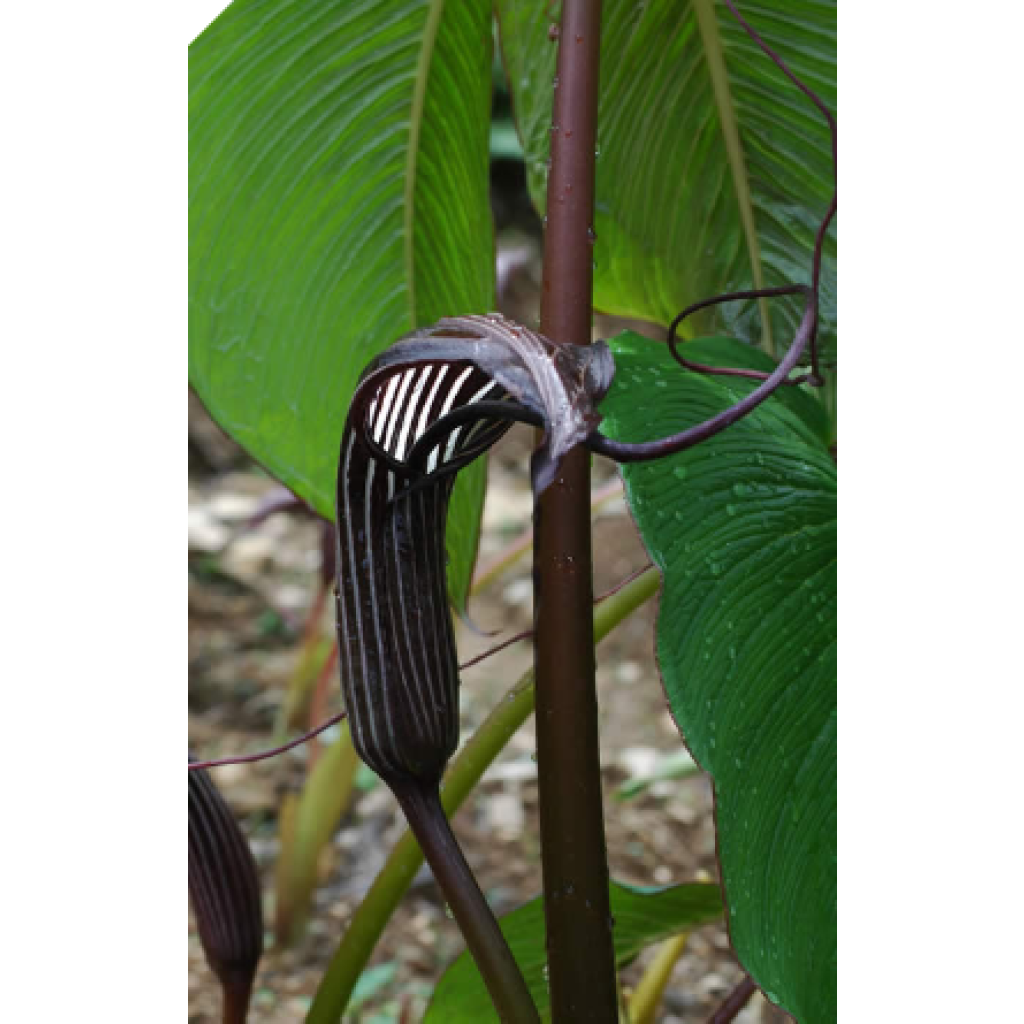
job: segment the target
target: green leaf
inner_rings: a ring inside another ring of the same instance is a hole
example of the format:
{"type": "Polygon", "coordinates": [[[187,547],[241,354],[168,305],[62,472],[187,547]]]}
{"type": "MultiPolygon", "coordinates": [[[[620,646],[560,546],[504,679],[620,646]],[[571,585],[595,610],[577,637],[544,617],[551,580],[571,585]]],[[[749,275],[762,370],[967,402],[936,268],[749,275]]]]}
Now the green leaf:
{"type": "MultiPolygon", "coordinates": [[[[334,483],[342,426],[357,378],[368,361],[404,333],[446,315],[488,311],[493,305],[493,236],[488,197],[489,110],[492,79],[490,3],[483,0],[237,0],[189,47],[189,348],[190,380],[214,418],[264,466],[324,516],[333,517],[334,483]]],[[[453,501],[450,579],[454,597],[462,603],[475,551],[485,468],[483,463],[461,474],[453,501]]]]}
{"type": "MultiPolygon", "coordinates": [[[[808,398],[790,389],[701,446],[663,460],[623,467],[627,497],[650,555],[665,577],[657,630],[658,659],[672,711],[693,756],[712,776],[715,789],[719,852],[731,938],[741,962],[767,995],[805,1024],[834,1020],[836,1006],[836,468],[819,430],[802,414],[808,398]]],[[[617,364],[616,380],[602,407],[604,433],[624,441],[670,435],[722,410],[755,385],[735,378],[717,378],[681,370],[664,347],[629,332],[611,341],[617,364]]],[[[691,358],[718,366],[736,362],[736,342],[708,338],[685,346],[691,358]]]]}
{"type": "MultiPolygon", "coordinates": [[[[609,892],[614,925],[613,933],[617,965],[628,964],[644,948],[668,936],[712,922],[721,916],[722,906],[718,886],[695,883],[660,889],[644,889],[611,882],[609,892]]],[[[482,979],[468,953],[463,952],[442,977],[424,1019],[424,1024],[457,1024],[463,1022],[474,1024],[498,1019],[482,979]]],[[[549,998],[546,981],[546,961],[543,898],[539,896],[501,919],[501,927],[543,1019],[550,1020],[549,998]]]]}
{"type": "MultiPolygon", "coordinates": [[[[596,208],[594,303],[604,311],[666,324],[685,306],[720,292],[809,281],[814,236],[833,190],[830,139],[823,117],[742,30],[727,8],[710,0],[603,0],[596,208]]],[[[540,210],[545,206],[556,48],[547,35],[559,12],[535,0],[498,0],[502,46],[533,199],[540,210]]],[[[770,5],[739,4],[752,25],[834,112],[836,96],[836,0],[781,0],[770,5]]],[[[694,316],[684,330],[702,332],[723,328],[747,341],[762,339],[757,304],[732,304],[694,316]]],[[[830,351],[835,343],[835,241],[828,243],[823,278],[821,340],[830,351]]],[[[765,347],[780,353],[799,321],[799,308],[776,299],[770,304],[773,345],[765,347]]]]}

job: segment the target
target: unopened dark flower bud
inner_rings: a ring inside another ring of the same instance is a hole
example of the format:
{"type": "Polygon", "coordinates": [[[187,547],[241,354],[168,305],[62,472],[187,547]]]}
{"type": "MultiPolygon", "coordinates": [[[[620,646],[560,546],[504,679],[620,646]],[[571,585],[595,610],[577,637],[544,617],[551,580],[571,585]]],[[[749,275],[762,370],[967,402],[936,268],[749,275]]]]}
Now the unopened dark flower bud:
{"type": "Polygon", "coordinates": [[[259,881],[255,862],[247,842],[224,799],[205,770],[189,770],[189,796],[188,887],[202,945],[209,965],[221,983],[224,995],[224,1024],[244,1021],[253,983],[263,946],[263,925],[259,881]]]}

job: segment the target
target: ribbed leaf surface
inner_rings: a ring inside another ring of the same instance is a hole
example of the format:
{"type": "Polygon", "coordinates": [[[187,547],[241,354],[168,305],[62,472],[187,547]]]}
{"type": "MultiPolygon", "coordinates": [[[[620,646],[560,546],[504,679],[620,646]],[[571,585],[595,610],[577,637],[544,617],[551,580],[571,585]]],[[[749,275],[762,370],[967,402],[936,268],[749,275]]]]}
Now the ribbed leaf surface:
{"type": "MultiPolygon", "coordinates": [[[[490,4],[482,0],[237,0],[190,46],[190,380],[214,417],[266,467],[320,512],[333,517],[333,487],[342,427],[358,374],[370,359],[406,331],[449,314],[483,312],[493,305],[493,245],[487,175],[491,66],[490,4]]],[[[463,595],[476,545],[484,468],[480,466],[461,475],[452,511],[449,539],[453,596],[463,595]]]]}
{"type": "MultiPolygon", "coordinates": [[[[709,0],[603,0],[597,175],[595,305],[605,311],[667,324],[684,306],[719,292],[808,281],[813,237],[832,193],[830,142],[824,119],[745,34],[724,6],[709,0]]],[[[572,125],[551,126],[555,48],[548,36],[558,10],[534,0],[498,0],[504,55],[534,203],[544,208],[550,132],[572,130],[572,125]]],[[[835,0],[782,0],[773,4],[740,2],[742,13],[803,80],[835,110],[836,85],[835,0]]],[[[740,338],[761,341],[756,305],[741,309],[731,305],[696,319],[686,329],[707,331],[723,324],[740,338]]],[[[831,351],[835,340],[835,248],[830,241],[823,278],[823,341],[831,351]]],[[[794,331],[800,309],[771,305],[772,338],[776,352],[794,331]]]]}
{"type": "MultiPolygon", "coordinates": [[[[809,395],[788,390],[710,441],[665,460],[624,467],[627,497],[648,550],[665,577],[657,630],[658,659],[671,709],[692,754],[714,779],[719,850],[732,942],[743,965],[766,993],[805,1024],[834,1020],[836,1005],[836,468],[825,443],[823,410],[809,395]]],[[[633,441],[671,434],[723,410],[753,384],[686,372],[671,360],[664,346],[627,333],[610,342],[618,364],[615,382],[601,409],[607,435],[633,441]]],[[[687,353],[703,363],[771,368],[770,358],[738,342],[715,338],[689,343],[687,353]]]]}

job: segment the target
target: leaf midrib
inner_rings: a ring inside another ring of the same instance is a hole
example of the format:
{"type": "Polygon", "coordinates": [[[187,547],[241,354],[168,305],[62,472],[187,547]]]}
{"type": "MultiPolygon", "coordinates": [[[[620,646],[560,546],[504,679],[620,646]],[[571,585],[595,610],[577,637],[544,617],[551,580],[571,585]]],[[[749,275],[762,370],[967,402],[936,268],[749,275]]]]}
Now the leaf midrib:
{"type": "Polygon", "coordinates": [[[408,288],[410,316],[409,329],[416,328],[417,322],[414,242],[415,218],[415,190],[423,111],[436,39],[446,0],[431,0],[427,13],[415,76],[410,115],[410,134],[406,160],[403,203],[403,237],[406,277],[408,288]]]}
{"type": "MultiPolygon", "coordinates": [[[[750,183],[738,123],[738,118],[732,96],[719,27],[712,0],[692,0],[700,37],[703,44],[715,103],[718,114],[737,203],[738,211],[748,251],[755,289],[763,289],[764,281],[750,183]]],[[[762,334],[761,347],[769,354],[773,353],[770,318],[766,299],[760,299],[759,303],[761,312],[762,334]]]]}

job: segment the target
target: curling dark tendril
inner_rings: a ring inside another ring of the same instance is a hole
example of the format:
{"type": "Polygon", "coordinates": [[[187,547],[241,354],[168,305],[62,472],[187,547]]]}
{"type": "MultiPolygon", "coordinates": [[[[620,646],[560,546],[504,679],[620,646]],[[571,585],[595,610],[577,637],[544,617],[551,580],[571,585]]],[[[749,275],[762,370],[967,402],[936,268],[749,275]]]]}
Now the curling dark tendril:
{"type": "Polygon", "coordinates": [[[768,398],[780,385],[797,364],[813,332],[817,319],[817,302],[813,291],[808,286],[797,286],[806,296],[804,313],[794,341],[783,360],[761,385],[739,402],[715,416],[676,435],[644,443],[630,443],[615,441],[597,432],[592,433],[585,442],[591,451],[624,463],[647,461],[677,453],[703,442],[741,419],[768,398]]]}
{"type": "MultiPolygon", "coordinates": [[[[671,322],[667,341],[671,352],[678,363],[691,371],[724,376],[732,376],[758,380],[768,380],[770,373],[738,368],[709,366],[686,359],[680,352],[677,330],[682,321],[694,313],[704,308],[732,301],[739,301],[797,294],[803,292],[803,286],[791,285],[774,288],[743,291],[719,295],[688,306],[671,322]]],[[[814,374],[806,374],[795,378],[789,378],[780,382],[784,385],[792,385],[809,382],[814,374]]]]}
{"type": "Polygon", "coordinates": [[[612,440],[595,430],[586,441],[591,451],[621,463],[646,462],[679,453],[713,437],[756,409],[780,387],[807,383],[818,388],[824,385],[818,348],[822,264],[828,231],[839,209],[839,129],[835,117],[816,93],[802,82],[738,11],[732,0],[723,0],[742,27],[770,58],[777,68],[807,96],[827,121],[833,156],[833,171],[836,187],[815,239],[810,286],[794,285],[719,295],[687,307],[676,318],[669,332],[669,346],[675,359],[684,369],[699,373],[761,381],[761,386],[726,411],[675,436],[636,444],[612,440]],[[778,298],[788,295],[804,295],[806,300],[802,321],[790,348],[774,372],[770,374],[734,368],[709,367],[687,359],[682,353],[679,341],[679,327],[698,310],[731,302],[778,298]],[[809,350],[811,372],[798,377],[791,377],[809,350]]]}

